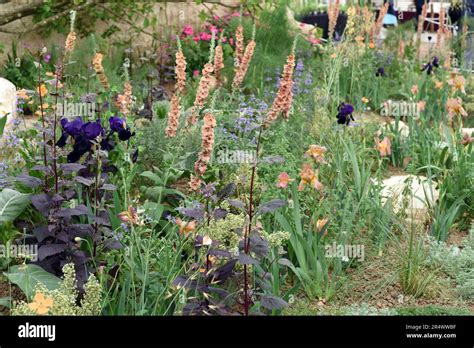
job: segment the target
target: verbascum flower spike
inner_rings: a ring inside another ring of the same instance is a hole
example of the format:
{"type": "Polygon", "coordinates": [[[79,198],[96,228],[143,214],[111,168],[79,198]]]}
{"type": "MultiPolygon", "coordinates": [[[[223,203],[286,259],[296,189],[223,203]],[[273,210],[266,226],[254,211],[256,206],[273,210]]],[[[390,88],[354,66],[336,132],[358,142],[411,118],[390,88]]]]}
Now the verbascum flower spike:
{"type": "Polygon", "coordinates": [[[372,26],[373,28],[374,17],[372,13],[367,6],[365,6],[362,11],[363,22],[361,26],[361,36],[363,36],[370,35],[371,31],[372,26]]]}
{"type": "Polygon", "coordinates": [[[381,29],[383,25],[383,21],[388,11],[388,8],[389,4],[387,1],[380,9],[379,15],[377,18],[377,20],[374,25],[374,29],[372,33],[372,41],[373,41],[379,36],[381,29]]]}
{"type": "Polygon", "coordinates": [[[422,35],[424,24],[424,22],[426,18],[428,9],[428,4],[424,3],[422,7],[422,11],[418,19],[417,36],[416,35],[417,47],[417,56],[419,60],[420,55],[421,33],[422,35]]]}
{"type": "Polygon", "coordinates": [[[207,113],[204,117],[204,122],[201,131],[201,151],[199,154],[198,160],[195,163],[194,167],[195,173],[201,176],[206,172],[208,164],[211,158],[213,149],[214,141],[214,130],[216,126],[216,122],[215,118],[211,113],[207,113]]]}
{"type": "Polygon", "coordinates": [[[126,80],[123,87],[123,94],[118,95],[116,100],[116,104],[122,114],[126,115],[129,111],[133,98],[133,89],[129,79],[128,69],[129,65],[125,63],[124,62],[123,67],[125,80],[126,80]]]}
{"type": "Polygon", "coordinates": [[[423,30],[424,23],[424,19],[425,21],[427,15],[428,7],[427,3],[424,3],[422,7],[422,11],[418,22],[417,31],[417,35],[420,36],[423,30]]]}
{"type": "Polygon", "coordinates": [[[187,64],[185,56],[182,50],[181,45],[179,38],[177,39],[178,45],[178,51],[177,51],[175,56],[176,60],[175,72],[176,76],[176,84],[175,88],[178,93],[182,93],[186,85],[186,68],[187,64]]]}
{"type": "Polygon", "coordinates": [[[191,191],[198,191],[201,187],[203,183],[203,182],[199,177],[192,175],[191,174],[190,181],[188,184],[191,191]]]}
{"type": "Polygon", "coordinates": [[[222,46],[218,45],[215,49],[214,66],[214,73],[216,78],[216,82],[221,85],[221,71],[224,67],[223,50],[222,46]]]}
{"type": "Polygon", "coordinates": [[[329,20],[328,27],[328,36],[329,40],[332,40],[333,36],[335,30],[340,9],[340,4],[339,0],[336,0],[334,4],[330,1],[329,0],[328,7],[328,22],[329,20]]]}
{"type": "Polygon", "coordinates": [[[179,126],[179,120],[181,108],[180,103],[179,97],[175,94],[174,94],[171,99],[170,105],[170,109],[168,113],[168,121],[166,129],[165,128],[165,133],[167,137],[175,137],[179,126]]]}
{"type": "Polygon", "coordinates": [[[240,23],[236,29],[235,38],[235,65],[238,66],[241,64],[241,60],[243,56],[244,52],[244,37],[242,24],[241,26],[240,23]]]}
{"type": "Polygon", "coordinates": [[[125,115],[129,113],[131,102],[132,104],[132,93],[133,95],[132,87],[131,83],[128,81],[126,81],[123,88],[124,90],[123,94],[119,95],[117,101],[117,103],[120,109],[120,112],[124,114],[125,115]]]}
{"type": "Polygon", "coordinates": [[[284,67],[283,75],[280,81],[279,89],[276,97],[270,109],[264,122],[265,127],[267,127],[276,120],[279,113],[282,113],[284,118],[288,121],[289,113],[291,107],[293,94],[292,90],[293,84],[293,73],[295,65],[295,56],[292,52],[287,58],[287,61],[284,67]]]}
{"type": "Polygon", "coordinates": [[[212,74],[214,69],[212,63],[206,63],[202,71],[202,76],[199,83],[194,103],[190,114],[186,120],[186,128],[196,123],[198,118],[198,114],[200,110],[203,106],[209,94],[213,78],[212,74]]]}
{"type": "Polygon", "coordinates": [[[347,22],[345,30],[345,35],[348,41],[351,41],[354,36],[355,32],[355,22],[357,11],[355,7],[353,6],[349,6],[347,10],[347,22]]]}
{"type": "Polygon", "coordinates": [[[204,105],[206,100],[207,99],[211,89],[211,87],[215,79],[213,75],[214,69],[213,61],[214,55],[214,48],[215,36],[213,31],[212,35],[210,52],[209,61],[205,65],[202,70],[202,74],[197,90],[196,95],[193,106],[190,111],[190,115],[186,118],[186,128],[188,128],[196,123],[198,119],[199,112],[204,105]]]}
{"type": "Polygon", "coordinates": [[[232,86],[234,90],[239,88],[242,83],[244,79],[246,74],[255,49],[256,43],[254,40],[250,40],[245,49],[245,51],[240,64],[234,77],[233,81],[232,86]]]}
{"type": "Polygon", "coordinates": [[[102,63],[103,55],[100,53],[96,53],[94,57],[92,62],[93,66],[94,69],[100,82],[104,89],[109,89],[109,84],[103,68],[102,63]]]}
{"type": "Polygon", "coordinates": [[[66,54],[71,52],[74,48],[76,40],[76,34],[74,30],[75,21],[76,17],[76,11],[71,11],[70,14],[70,20],[71,18],[70,27],[70,31],[66,39],[65,46],[65,52],[66,54]]]}

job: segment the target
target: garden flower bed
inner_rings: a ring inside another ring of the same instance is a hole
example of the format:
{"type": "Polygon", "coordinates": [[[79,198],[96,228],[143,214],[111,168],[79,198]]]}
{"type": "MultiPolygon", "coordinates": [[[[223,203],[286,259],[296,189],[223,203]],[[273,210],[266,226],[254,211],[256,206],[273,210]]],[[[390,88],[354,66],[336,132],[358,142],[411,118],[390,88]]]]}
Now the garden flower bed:
{"type": "MultiPolygon", "coordinates": [[[[81,8],[67,17],[65,41],[17,56],[14,46],[0,73],[0,314],[13,315],[474,315],[474,232],[473,75],[461,68],[472,24],[466,18],[456,36],[442,20],[447,14],[442,10],[434,42],[422,43],[426,4],[416,32],[413,20],[380,34],[388,4],[378,10],[348,5],[343,15],[338,2],[331,3],[323,20],[324,32],[310,31],[289,19],[287,4],[276,3],[259,6],[238,7],[223,16],[204,10],[199,26],[181,21],[164,29],[150,17],[142,27],[132,21],[133,30],[153,37],[153,48],[136,49],[139,40],[131,35],[129,41],[112,44],[108,37],[80,27],[88,13],[81,8]]],[[[321,24],[317,14],[302,21],[321,24]]]]}

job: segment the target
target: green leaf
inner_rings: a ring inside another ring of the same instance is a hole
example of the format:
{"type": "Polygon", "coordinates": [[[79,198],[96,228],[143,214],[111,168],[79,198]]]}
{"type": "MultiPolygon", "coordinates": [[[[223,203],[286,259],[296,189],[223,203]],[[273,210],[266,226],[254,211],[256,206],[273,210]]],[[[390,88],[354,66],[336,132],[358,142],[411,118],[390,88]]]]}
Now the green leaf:
{"type": "Polygon", "coordinates": [[[163,195],[172,195],[174,194],[182,197],[185,198],[185,195],[181,192],[175,189],[166,189],[166,187],[163,191],[163,195]]]}
{"type": "Polygon", "coordinates": [[[7,116],[3,116],[5,117],[0,118],[0,138],[3,134],[4,130],[7,120],[7,116]]]}
{"type": "Polygon", "coordinates": [[[164,186],[163,180],[156,174],[150,171],[146,171],[142,173],[139,175],[147,178],[151,180],[156,184],[162,186],[164,186]]]}
{"type": "Polygon", "coordinates": [[[206,21],[207,17],[207,13],[203,10],[201,10],[199,14],[199,18],[202,22],[206,21]]]}
{"type": "Polygon", "coordinates": [[[144,205],[145,210],[152,219],[157,222],[159,221],[165,208],[166,207],[162,205],[154,202],[146,202],[144,205]]]}
{"type": "Polygon", "coordinates": [[[40,283],[44,285],[49,290],[53,290],[58,289],[62,281],[61,279],[46,271],[39,266],[31,264],[25,264],[21,265],[15,265],[10,268],[9,273],[3,273],[9,279],[11,283],[15,284],[22,290],[29,300],[33,298],[36,286],[40,283]]]}
{"type": "Polygon", "coordinates": [[[14,190],[6,188],[0,194],[0,222],[11,222],[15,220],[24,210],[28,205],[30,201],[30,194],[23,194],[14,190]]]}
{"type": "Polygon", "coordinates": [[[5,307],[10,308],[11,304],[11,299],[12,301],[11,297],[4,297],[0,298],[0,306],[4,306],[5,307]]]}

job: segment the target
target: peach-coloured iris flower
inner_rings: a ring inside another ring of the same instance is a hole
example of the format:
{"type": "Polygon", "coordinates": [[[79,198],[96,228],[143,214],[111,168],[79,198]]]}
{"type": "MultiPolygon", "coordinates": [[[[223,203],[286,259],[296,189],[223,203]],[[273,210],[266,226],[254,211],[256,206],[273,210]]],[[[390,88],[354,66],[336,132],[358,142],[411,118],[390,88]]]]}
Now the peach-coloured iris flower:
{"type": "Polygon", "coordinates": [[[387,137],[386,137],[381,141],[380,142],[377,138],[376,141],[376,148],[379,152],[381,156],[381,157],[385,157],[391,155],[391,143],[389,138],[387,137]]]}
{"type": "Polygon", "coordinates": [[[278,177],[278,181],[277,186],[279,188],[287,188],[289,183],[295,180],[293,179],[291,179],[287,172],[281,172],[278,177]]]}
{"type": "Polygon", "coordinates": [[[326,162],[324,157],[327,150],[326,147],[317,145],[310,145],[309,149],[306,152],[306,156],[310,157],[316,161],[316,162],[325,164],[326,162]]]}
{"type": "Polygon", "coordinates": [[[176,223],[179,227],[179,230],[180,234],[187,234],[194,231],[196,228],[196,222],[195,220],[189,221],[191,222],[183,221],[179,218],[176,219],[176,223]]]}
{"type": "Polygon", "coordinates": [[[307,163],[305,163],[302,167],[300,174],[301,180],[298,187],[298,191],[300,191],[304,190],[305,185],[309,184],[310,185],[317,190],[322,190],[324,186],[323,185],[318,179],[318,173],[313,170],[311,165],[307,163]]]}

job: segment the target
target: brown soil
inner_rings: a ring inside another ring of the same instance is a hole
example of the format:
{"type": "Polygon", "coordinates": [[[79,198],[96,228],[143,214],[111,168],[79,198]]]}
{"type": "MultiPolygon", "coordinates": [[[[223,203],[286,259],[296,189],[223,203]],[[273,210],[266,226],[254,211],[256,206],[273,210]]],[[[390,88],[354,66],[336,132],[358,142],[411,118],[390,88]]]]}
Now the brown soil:
{"type": "Polygon", "coordinates": [[[463,240],[467,237],[468,233],[468,231],[465,231],[451,230],[449,233],[447,241],[447,244],[452,245],[459,246],[457,247],[462,246],[463,242],[463,240]]]}
{"type": "Polygon", "coordinates": [[[389,164],[387,168],[387,172],[388,171],[386,175],[388,178],[394,176],[402,175],[406,175],[409,174],[402,169],[403,168],[393,166],[389,164]]]}
{"type": "Polygon", "coordinates": [[[187,195],[191,193],[189,185],[189,179],[187,178],[181,178],[177,180],[177,181],[170,185],[170,187],[179,191],[187,195]]]}
{"type": "MultiPolygon", "coordinates": [[[[0,277],[0,298],[7,297],[11,297],[13,301],[19,301],[26,300],[26,298],[22,291],[16,286],[14,285],[10,285],[10,284],[4,277],[0,277]]],[[[9,315],[10,313],[10,309],[6,307],[0,305],[0,315],[9,315]]]]}

